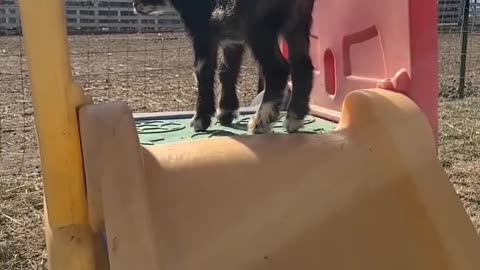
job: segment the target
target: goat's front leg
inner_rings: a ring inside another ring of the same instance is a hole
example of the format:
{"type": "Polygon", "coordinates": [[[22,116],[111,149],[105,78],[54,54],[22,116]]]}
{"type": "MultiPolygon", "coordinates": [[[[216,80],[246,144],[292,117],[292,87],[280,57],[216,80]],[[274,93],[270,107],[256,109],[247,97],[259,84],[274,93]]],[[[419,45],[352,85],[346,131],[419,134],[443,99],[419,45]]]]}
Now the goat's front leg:
{"type": "Polygon", "coordinates": [[[237,84],[244,52],[244,45],[231,45],[223,49],[223,62],[220,67],[219,75],[222,88],[219,104],[219,112],[217,117],[220,123],[225,126],[229,126],[237,116],[239,107],[239,102],[236,91],[237,84]]]}
{"type": "Polygon", "coordinates": [[[191,122],[191,125],[195,131],[205,131],[211,124],[212,118],[215,113],[215,103],[214,82],[214,78],[217,65],[217,54],[218,44],[208,37],[193,37],[193,43],[195,58],[195,74],[197,81],[197,87],[198,89],[196,107],[196,112],[191,122]]]}

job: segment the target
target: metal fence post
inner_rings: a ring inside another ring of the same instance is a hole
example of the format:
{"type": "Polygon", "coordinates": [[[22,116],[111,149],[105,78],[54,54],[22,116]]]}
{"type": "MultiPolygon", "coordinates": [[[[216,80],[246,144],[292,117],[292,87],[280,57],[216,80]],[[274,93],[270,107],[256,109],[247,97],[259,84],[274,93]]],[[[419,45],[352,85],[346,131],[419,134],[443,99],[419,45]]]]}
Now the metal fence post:
{"type": "Polygon", "coordinates": [[[460,72],[460,76],[458,94],[459,99],[463,99],[465,95],[466,68],[467,55],[468,47],[468,32],[470,8],[470,0],[465,0],[464,3],[463,19],[462,26],[462,40],[461,53],[460,72]]]}

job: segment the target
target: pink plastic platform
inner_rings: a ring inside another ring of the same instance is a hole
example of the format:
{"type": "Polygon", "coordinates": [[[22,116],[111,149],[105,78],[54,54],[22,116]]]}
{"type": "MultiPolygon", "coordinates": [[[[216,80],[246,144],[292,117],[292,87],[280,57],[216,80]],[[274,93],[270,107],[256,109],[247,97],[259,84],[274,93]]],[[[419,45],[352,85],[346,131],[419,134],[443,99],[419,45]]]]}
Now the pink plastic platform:
{"type": "MultiPolygon", "coordinates": [[[[430,122],[435,136],[437,136],[438,124],[438,75],[437,0],[319,0],[315,2],[311,33],[311,47],[310,51],[315,69],[314,86],[311,97],[312,114],[334,121],[338,121],[343,100],[348,93],[356,89],[379,88],[402,92],[412,99],[424,111],[430,122]]],[[[282,42],[283,55],[288,58],[288,47],[282,42]]]]}

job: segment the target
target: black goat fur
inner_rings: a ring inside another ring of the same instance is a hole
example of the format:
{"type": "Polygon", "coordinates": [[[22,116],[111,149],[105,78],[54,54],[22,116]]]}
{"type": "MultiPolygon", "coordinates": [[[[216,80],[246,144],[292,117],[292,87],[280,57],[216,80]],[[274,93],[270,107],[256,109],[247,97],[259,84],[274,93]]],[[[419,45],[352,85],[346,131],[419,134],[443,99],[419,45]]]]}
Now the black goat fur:
{"type": "Polygon", "coordinates": [[[290,74],[293,86],[291,99],[284,124],[288,132],[294,132],[303,126],[303,120],[309,112],[309,97],[311,92],[313,77],[313,67],[309,53],[309,36],[312,19],[313,0],[134,0],[134,6],[137,12],[146,14],[170,4],[178,11],[191,38],[195,57],[194,61],[198,88],[196,111],[192,124],[196,131],[206,130],[211,124],[211,120],[215,113],[214,75],[217,69],[217,55],[219,46],[223,49],[223,60],[219,67],[219,74],[221,85],[221,93],[217,117],[222,125],[230,125],[235,118],[239,105],[236,89],[237,82],[246,45],[249,46],[263,73],[265,81],[265,91],[263,101],[257,113],[249,125],[254,133],[268,133],[272,123],[278,119],[283,95],[290,74]],[[289,48],[289,61],[282,56],[279,45],[279,36],[286,40],[289,48]]]}

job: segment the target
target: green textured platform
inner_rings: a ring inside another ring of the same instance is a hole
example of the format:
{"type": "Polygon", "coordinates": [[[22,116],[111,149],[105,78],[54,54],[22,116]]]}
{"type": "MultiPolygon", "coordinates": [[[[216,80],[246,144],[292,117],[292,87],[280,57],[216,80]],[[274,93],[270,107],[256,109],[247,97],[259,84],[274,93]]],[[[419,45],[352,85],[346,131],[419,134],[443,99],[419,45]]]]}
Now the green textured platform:
{"type": "MultiPolygon", "coordinates": [[[[156,119],[151,117],[147,119],[137,119],[136,123],[141,145],[149,145],[162,144],[181,141],[222,136],[253,135],[247,131],[247,126],[248,122],[253,115],[252,113],[242,115],[233,123],[231,127],[225,127],[216,122],[205,132],[195,132],[190,126],[190,117],[181,116],[172,119],[171,117],[165,119],[160,116],[156,119]]],[[[300,131],[304,133],[323,133],[331,131],[336,127],[336,124],[313,116],[308,116],[305,120],[305,127],[300,131]]],[[[273,132],[279,134],[285,134],[286,132],[282,126],[284,115],[284,113],[274,126],[273,132]]]]}

